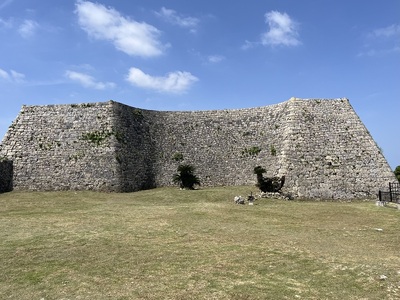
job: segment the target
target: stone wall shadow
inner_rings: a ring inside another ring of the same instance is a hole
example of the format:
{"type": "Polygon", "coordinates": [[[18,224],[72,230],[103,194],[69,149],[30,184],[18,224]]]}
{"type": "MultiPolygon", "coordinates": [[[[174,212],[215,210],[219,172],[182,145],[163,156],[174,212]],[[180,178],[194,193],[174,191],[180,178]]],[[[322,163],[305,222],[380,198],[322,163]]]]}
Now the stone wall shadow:
{"type": "Polygon", "coordinates": [[[7,160],[2,160],[4,161],[0,161],[0,193],[2,193],[9,192],[13,190],[13,176],[14,174],[13,161],[7,160]]]}
{"type": "Polygon", "coordinates": [[[131,192],[140,190],[149,189],[156,187],[154,165],[156,160],[155,153],[155,141],[152,137],[150,128],[152,123],[153,112],[131,107],[114,102],[114,114],[115,118],[114,122],[115,134],[117,139],[116,144],[115,153],[118,165],[117,170],[119,181],[119,186],[118,190],[121,192],[131,192]]]}

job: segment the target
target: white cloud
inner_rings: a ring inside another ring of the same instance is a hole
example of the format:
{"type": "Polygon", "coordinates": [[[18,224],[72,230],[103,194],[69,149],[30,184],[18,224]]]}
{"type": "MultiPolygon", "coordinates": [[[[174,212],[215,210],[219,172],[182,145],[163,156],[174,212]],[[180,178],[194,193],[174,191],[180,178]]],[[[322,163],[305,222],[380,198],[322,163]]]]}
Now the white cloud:
{"type": "Polygon", "coordinates": [[[1,3],[0,4],[0,10],[12,3],[14,0],[6,0],[1,3]]]}
{"type": "Polygon", "coordinates": [[[208,61],[208,62],[213,63],[218,63],[224,60],[225,58],[224,56],[220,55],[211,55],[207,57],[208,61]]]}
{"type": "Polygon", "coordinates": [[[0,69],[0,78],[7,80],[11,79],[10,78],[9,73],[2,69],[0,69]]]}
{"type": "Polygon", "coordinates": [[[370,57],[383,56],[393,54],[400,54],[400,46],[393,46],[395,47],[384,49],[371,49],[361,52],[357,54],[357,57],[370,57]]]}
{"type": "Polygon", "coordinates": [[[103,90],[109,88],[114,88],[115,84],[111,82],[107,82],[105,83],[96,81],[92,76],[82,73],[68,70],[65,72],[65,76],[69,79],[73,81],[75,81],[79,83],[83,86],[88,88],[92,88],[100,90],[103,90]]]}
{"type": "Polygon", "coordinates": [[[35,21],[31,20],[24,20],[24,22],[19,26],[18,31],[20,35],[24,38],[30,38],[35,35],[36,30],[39,28],[39,24],[35,21]]]}
{"type": "Polygon", "coordinates": [[[78,16],[78,21],[81,28],[87,32],[92,37],[98,39],[111,41],[117,49],[129,55],[136,56],[149,57],[161,55],[165,47],[160,42],[158,39],[160,32],[158,29],[144,22],[140,23],[123,16],[113,8],[108,8],[100,4],[80,0],[76,2],[76,10],[75,12],[78,16]]]}
{"type": "Polygon", "coordinates": [[[242,50],[246,50],[252,48],[256,45],[257,45],[257,43],[248,41],[247,39],[245,42],[246,43],[242,45],[241,48],[242,50]]]}
{"type": "Polygon", "coordinates": [[[155,14],[162,18],[166,21],[172,24],[182,27],[191,29],[191,32],[195,32],[199,22],[199,19],[192,17],[185,17],[178,15],[176,11],[171,9],[168,9],[164,7],[162,7],[160,11],[155,14]]]}
{"type": "Polygon", "coordinates": [[[154,77],[145,73],[141,70],[137,68],[132,67],[129,71],[127,78],[126,78],[128,82],[141,88],[156,90],[161,92],[178,93],[182,93],[188,90],[192,84],[194,84],[199,79],[191,74],[192,73],[178,71],[172,72],[163,77],[154,77]]]}
{"type": "Polygon", "coordinates": [[[12,28],[12,22],[11,20],[7,20],[9,21],[0,18],[0,29],[3,28],[12,28]]]}
{"type": "Polygon", "coordinates": [[[24,74],[11,70],[8,72],[2,69],[0,69],[0,78],[10,82],[19,83],[20,83],[24,82],[25,76],[24,74]]]}
{"type": "Polygon", "coordinates": [[[277,11],[270,11],[265,14],[265,20],[269,27],[269,31],[263,34],[262,33],[261,42],[263,45],[278,46],[276,45],[292,46],[296,46],[302,44],[298,39],[298,24],[291,19],[289,15],[285,13],[281,13],[277,11]]]}
{"type": "Polygon", "coordinates": [[[17,72],[13,70],[10,70],[11,78],[16,82],[20,83],[24,81],[25,77],[25,75],[21,73],[17,72]]]}
{"type": "Polygon", "coordinates": [[[364,48],[361,52],[356,55],[359,57],[366,57],[384,56],[392,54],[396,54],[400,53],[400,46],[399,42],[400,38],[400,24],[393,24],[383,28],[379,28],[372,31],[365,36],[365,42],[364,48]]]}
{"type": "Polygon", "coordinates": [[[380,28],[373,31],[371,32],[369,36],[373,38],[389,38],[397,36],[400,37],[400,25],[398,24],[394,24],[384,28],[380,28]]]}

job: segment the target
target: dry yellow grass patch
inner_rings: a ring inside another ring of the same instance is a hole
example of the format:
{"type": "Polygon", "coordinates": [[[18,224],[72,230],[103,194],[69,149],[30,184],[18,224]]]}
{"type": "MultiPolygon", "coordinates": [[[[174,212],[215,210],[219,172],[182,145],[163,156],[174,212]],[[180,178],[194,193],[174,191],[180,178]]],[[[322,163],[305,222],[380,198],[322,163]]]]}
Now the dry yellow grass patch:
{"type": "Polygon", "coordinates": [[[111,194],[88,192],[9,193],[0,195],[0,261],[2,268],[0,275],[0,295],[5,299],[396,299],[400,298],[400,211],[390,208],[376,207],[373,202],[301,202],[264,199],[257,200],[254,206],[233,204],[234,195],[247,195],[254,187],[229,187],[184,191],[172,187],[125,194],[111,194]]]}

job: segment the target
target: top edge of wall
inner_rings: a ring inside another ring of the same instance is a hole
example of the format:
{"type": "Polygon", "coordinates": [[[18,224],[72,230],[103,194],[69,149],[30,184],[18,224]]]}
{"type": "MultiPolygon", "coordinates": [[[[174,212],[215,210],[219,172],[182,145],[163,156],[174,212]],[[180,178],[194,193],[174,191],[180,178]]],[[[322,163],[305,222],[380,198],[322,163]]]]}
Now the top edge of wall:
{"type": "Polygon", "coordinates": [[[339,101],[344,102],[342,101],[350,102],[348,98],[303,98],[291,97],[290,99],[282,102],[262,106],[242,108],[230,108],[222,109],[200,110],[178,110],[174,111],[162,110],[157,110],[145,109],[128,105],[117,101],[111,100],[99,102],[84,102],[80,103],[60,104],[35,105],[22,105],[22,109],[29,108],[36,108],[44,107],[48,108],[55,107],[75,107],[79,108],[104,106],[111,105],[116,105],[125,106],[129,108],[135,108],[140,109],[145,111],[166,112],[198,112],[205,111],[203,112],[212,111],[236,111],[252,109],[257,108],[261,108],[272,107],[281,105],[296,101],[297,102],[311,102],[313,101],[318,102],[322,101],[327,102],[339,101]]]}

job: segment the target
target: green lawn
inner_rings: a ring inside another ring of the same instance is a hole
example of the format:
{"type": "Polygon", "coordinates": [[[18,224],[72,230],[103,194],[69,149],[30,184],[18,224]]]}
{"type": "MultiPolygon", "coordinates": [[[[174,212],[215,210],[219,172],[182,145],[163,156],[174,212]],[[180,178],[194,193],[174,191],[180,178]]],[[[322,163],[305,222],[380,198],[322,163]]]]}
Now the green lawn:
{"type": "Polygon", "coordinates": [[[264,199],[257,200],[254,206],[233,204],[234,195],[248,195],[255,187],[225,187],[186,191],[175,188],[164,188],[125,194],[85,192],[41,192],[0,194],[0,299],[242,299],[400,299],[400,211],[391,207],[377,207],[374,202],[303,202],[264,199]],[[385,280],[380,279],[381,275],[387,276],[385,280]]]}

